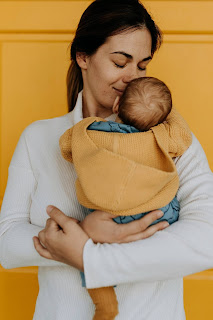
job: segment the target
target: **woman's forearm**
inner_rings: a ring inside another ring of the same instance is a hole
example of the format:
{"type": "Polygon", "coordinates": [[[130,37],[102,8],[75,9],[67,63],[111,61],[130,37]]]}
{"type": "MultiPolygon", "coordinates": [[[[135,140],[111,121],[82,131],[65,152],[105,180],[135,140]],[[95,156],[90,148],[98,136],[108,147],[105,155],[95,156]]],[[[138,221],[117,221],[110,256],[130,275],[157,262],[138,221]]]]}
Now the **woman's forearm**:
{"type": "Polygon", "coordinates": [[[91,240],[87,241],[84,250],[84,269],[87,287],[91,288],[112,285],[137,281],[158,281],[181,277],[213,267],[213,176],[201,146],[194,136],[193,142],[190,148],[185,152],[183,156],[176,160],[176,164],[180,180],[180,188],[178,194],[178,198],[181,207],[180,216],[180,220],[165,230],[159,232],[147,239],[125,244],[112,244],[94,245],[91,240]]]}
{"type": "Polygon", "coordinates": [[[7,226],[5,223],[5,228],[8,228],[6,232],[0,237],[0,263],[4,268],[8,269],[21,267],[34,266],[48,266],[46,267],[55,266],[67,266],[67,265],[58,261],[46,259],[40,256],[34,247],[33,240],[33,236],[37,236],[38,234],[43,228],[33,225],[26,221],[27,222],[8,222],[7,226]]]}

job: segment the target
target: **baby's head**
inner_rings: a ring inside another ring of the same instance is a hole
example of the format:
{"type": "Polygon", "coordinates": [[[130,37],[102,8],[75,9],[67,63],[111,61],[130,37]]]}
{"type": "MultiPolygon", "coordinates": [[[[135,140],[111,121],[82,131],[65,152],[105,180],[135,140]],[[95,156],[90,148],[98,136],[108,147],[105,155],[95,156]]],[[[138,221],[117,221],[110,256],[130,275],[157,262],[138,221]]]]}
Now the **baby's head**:
{"type": "Polygon", "coordinates": [[[118,113],[118,117],[126,124],[133,126],[140,131],[147,131],[152,127],[164,121],[170,112],[172,108],[172,100],[171,93],[167,86],[160,80],[156,78],[152,77],[143,77],[132,80],[128,85],[120,99],[116,98],[113,108],[113,113],[118,113]]]}

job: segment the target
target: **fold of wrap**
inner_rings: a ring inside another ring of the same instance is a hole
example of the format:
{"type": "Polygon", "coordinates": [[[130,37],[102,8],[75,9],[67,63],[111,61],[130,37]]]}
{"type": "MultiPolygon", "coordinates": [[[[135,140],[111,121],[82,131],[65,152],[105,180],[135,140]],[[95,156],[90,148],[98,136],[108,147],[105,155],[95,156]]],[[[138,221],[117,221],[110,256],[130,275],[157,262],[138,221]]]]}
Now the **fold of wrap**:
{"type": "Polygon", "coordinates": [[[188,147],[191,143],[191,132],[183,119],[176,111],[172,111],[166,122],[151,128],[149,131],[126,134],[114,132],[107,132],[88,130],[88,126],[95,121],[106,121],[98,117],[89,117],[84,119],[68,130],[64,134],[60,139],[60,145],[62,154],[65,159],[74,163],[77,174],[76,189],[78,201],[84,206],[93,209],[97,209],[106,211],[115,215],[131,215],[156,209],[164,206],[172,200],[177,192],[179,184],[178,174],[174,163],[171,156],[180,156],[188,147]]]}

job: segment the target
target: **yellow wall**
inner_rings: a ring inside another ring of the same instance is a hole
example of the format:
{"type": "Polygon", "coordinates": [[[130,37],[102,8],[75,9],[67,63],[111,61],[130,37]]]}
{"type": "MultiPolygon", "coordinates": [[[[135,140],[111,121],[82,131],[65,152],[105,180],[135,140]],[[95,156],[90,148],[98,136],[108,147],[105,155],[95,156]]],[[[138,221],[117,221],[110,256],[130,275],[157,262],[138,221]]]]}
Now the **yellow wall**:
{"type": "MultiPolygon", "coordinates": [[[[38,119],[49,118],[64,114],[66,110],[66,89],[65,82],[66,74],[69,63],[69,45],[80,16],[91,1],[0,1],[0,123],[1,127],[0,136],[0,202],[2,201],[7,179],[7,169],[16,144],[23,129],[32,122],[38,119]]],[[[191,128],[203,146],[208,158],[211,168],[213,168],[213,150],[211,146],[213,139],[212,123],[213,113],[212,103],[213,99],[212,81],[213,77],[213,1],[151,1],[144,1],[145,6],[150,9],[154,18],[164,32],[164,43],[161,49],[155,56],[148,70],[148,75],[153,75],[165,81],[171,89],[175,106],[187,120],[191,128]]],[[[21,268],[10,270],[4,270],[0,265],[0,319],[9,320],[28,320],[32,318],[38,288],[37,277],[37,268],[21,268]]],[[[211,299],[213,292],[213,273],[211,270],[184,278],[184,295],[187,320],[195,320],[202,319],[209,320],[213,318],[213,310],[211,299]]]]}

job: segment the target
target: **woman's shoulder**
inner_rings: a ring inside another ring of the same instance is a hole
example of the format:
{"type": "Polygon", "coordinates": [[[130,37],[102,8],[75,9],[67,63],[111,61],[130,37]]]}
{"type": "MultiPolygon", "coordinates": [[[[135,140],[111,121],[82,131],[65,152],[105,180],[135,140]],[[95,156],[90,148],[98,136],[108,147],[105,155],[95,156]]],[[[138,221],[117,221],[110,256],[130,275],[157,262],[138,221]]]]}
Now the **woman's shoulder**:
{"type": "Polygon", "coordinates": [[[62,116],[47,119],[34,121],[25,128],[22,134],[23,135],[28,139],[34,139],[32,140],[38,139],[38,140],[47,138],[54,137],[60,137],[66,130],[72,126],[72,114],[71,112],[62,116]]]}
{"type": "Polygon", "coordinates": [[[41,166],[41,163],[45,163],[45,159],[51,157],[52,159],[57,158],[58,154],[60,153],[59,142],[60,137],[66,130],[72,126],[72,122],[70,118],[71,112],[63,116],[57,117],[51,119],[39,120],[32,123],[25,128],[20,137],[15,150],[13,158],[13,163],[17,163],[17,159],[21,158],[25,159],[21,162],[25,163],[28,158],[30,159],[31,165],[34,169],[41,166]]]}

